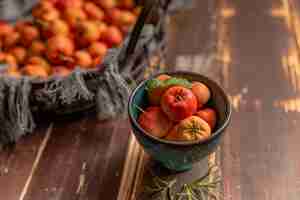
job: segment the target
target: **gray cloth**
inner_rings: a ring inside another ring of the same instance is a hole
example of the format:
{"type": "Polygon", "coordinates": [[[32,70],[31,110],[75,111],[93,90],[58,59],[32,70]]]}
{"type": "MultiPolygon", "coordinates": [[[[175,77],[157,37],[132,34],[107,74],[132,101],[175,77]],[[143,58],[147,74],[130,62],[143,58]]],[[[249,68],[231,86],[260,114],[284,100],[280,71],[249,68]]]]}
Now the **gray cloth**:
{"type": "Polygon", "coordinates": [[[0,0],[0,19],[5,20],[13,21],[23,17],[25,15],[31,10],[33,6],[37,4],[40,1],[38,0],[0,0]]]}
{"type": "Polygon", "coordinates": [[[97,93],[97,101],[96,101],[98,113],[98,117],[100,120],[104,120],[112,118],[117,116],[122,118],[126,112],[127,104],[130,92],[128,85],[124,79],[120,74],[118,70],[117,63],[115,58],[113,58],[111,63],[111,59],[106,59],[103,64],[105,69],[102,75],[97,78],[97,80],[99,87],[97,93]]]}
{"type": "Polygon", "coordinates": [[[18,139],[24,134],[32,132],[35,126],[30,108],[29,95],[31,91],[31,84],[28,78],[16,79],[4,76],[0,76],[0,120],[1,124],[0,129],[0,146],[15,142],[18,139]]]}

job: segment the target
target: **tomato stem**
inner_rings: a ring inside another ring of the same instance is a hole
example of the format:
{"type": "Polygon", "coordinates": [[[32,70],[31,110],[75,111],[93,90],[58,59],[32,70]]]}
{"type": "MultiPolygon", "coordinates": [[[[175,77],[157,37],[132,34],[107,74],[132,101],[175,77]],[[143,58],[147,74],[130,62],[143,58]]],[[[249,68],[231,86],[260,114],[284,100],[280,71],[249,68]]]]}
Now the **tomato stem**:
{"type": "Polygon", "coordinates": [[[140,112],[145,113],[145,112],[142,108],[135,104],[134,105],[140,112]]]}

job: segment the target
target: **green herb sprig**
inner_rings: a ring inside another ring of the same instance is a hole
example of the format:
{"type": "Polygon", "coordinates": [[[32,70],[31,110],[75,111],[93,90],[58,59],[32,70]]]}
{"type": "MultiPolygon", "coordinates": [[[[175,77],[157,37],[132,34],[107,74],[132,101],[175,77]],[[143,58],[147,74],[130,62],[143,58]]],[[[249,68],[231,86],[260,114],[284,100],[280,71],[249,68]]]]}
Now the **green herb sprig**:
{"type": "Polygon", "coordinates": [[[154,175],[152,178],[152,184],[145,187],[145,191],[149,196],[151,200],[211,200],[211,199],[215,200],[219,200],[219,196],[216,191],[218,186],[221,182],[221,179],[215,166],[209,169],[206,175],[189,183],[183,184],[179,192],[174,191],[174,187],[178,181],[175,179],[164,179],[154,175]]]}

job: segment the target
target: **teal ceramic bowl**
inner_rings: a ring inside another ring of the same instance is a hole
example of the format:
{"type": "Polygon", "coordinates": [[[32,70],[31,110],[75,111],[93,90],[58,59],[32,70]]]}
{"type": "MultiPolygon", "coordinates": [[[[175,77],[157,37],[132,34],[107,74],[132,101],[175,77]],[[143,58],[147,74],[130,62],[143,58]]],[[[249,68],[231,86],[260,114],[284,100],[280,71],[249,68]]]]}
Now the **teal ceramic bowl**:
{"type": "MultiPolygon", "coordinates": [[[[222,136],[229,123],[231,114],[231,108],[229,100],[223,89],[214,81],[202,75],[196,73],[181,71],[175,71],[177,72],[163,73],[173,76],[186,78],[191,81],[199,81],[207,85],[210,89],[212,96],[210,101],[208,102],[209,106],[214,108],[218,114],[218,121],[215,129],[211,137],[203,141],[181,142],[167,140],[154,137],[141,128],[137,121],[140,114],[138,107],[145,108],[148,106],[147,95],[145,87],[148,79],[139,84],[137,88],[132,92],[129,102],[128,109],[129,117],[133,132],[138,141],[147,153],[151,155],[154,159],[162,164],[166,168],[176,171],[184,171],[192,168],[192,164],[199,161],[207,156],[217,148],[221,141],[222,136]]],[[[157,74],[151,78],[161,75],[157,74]]]]}

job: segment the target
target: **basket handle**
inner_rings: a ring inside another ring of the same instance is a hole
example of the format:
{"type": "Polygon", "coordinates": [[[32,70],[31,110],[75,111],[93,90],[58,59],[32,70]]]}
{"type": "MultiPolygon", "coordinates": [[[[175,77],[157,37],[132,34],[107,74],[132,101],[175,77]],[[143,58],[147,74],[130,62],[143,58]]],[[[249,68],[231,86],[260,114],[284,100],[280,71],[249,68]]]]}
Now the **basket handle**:
{"type": "Polygon", "coordinates": [[[121,51],[123,55],[120,55],[119,59],[119,63],[120,69],[124,67],[131,56],[134,52],[141,33],[146,21],[151,14],[154,6],[156,5],[157,1],[158,0],[146,0],[142,3],[144,4],[141,14],[140,14],[136,23],[130,36],[128,44],[125,48],[126,48],[124,53],[121,51]]]}

